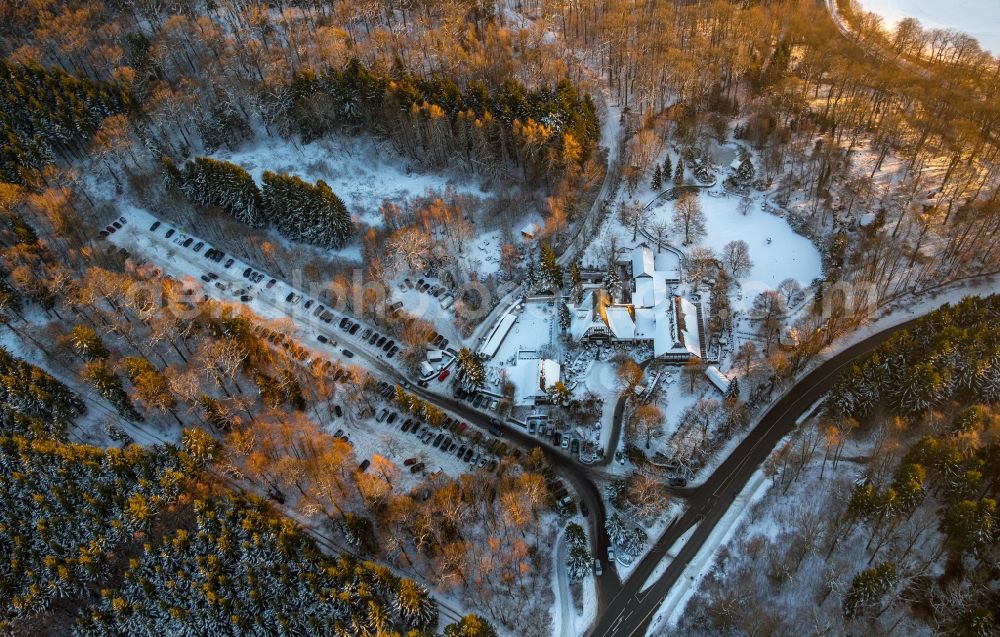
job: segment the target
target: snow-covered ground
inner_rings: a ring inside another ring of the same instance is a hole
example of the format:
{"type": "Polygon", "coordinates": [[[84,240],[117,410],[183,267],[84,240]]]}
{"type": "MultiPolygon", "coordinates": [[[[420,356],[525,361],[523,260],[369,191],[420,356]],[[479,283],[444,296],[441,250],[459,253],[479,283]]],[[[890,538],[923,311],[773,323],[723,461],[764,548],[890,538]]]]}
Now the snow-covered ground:
{"type": "MultiPolygon", "coordinates": [[[[747,310],[759,292],[774,289],[786,278],[795,278],[804,288],[822,274],[820,253],[809,239],[794,232],[785,219],[762,210],[759,195],[755,197],[748,214],[744,215],[739,211],[739,198],[725,194],[717,187],[701,193],[698,199],[706,219],[706,237],[696,244],[711,248],[717,255],[721,255],[723,247],[731,241],[742,240],[747,242],[753,265],[748,275],[740,281],[740,293],[734,300],[733,307],[737,310],[747,310]]],[[[670,223],[673,212],[673,202],[664,202],[652,208],[650,225],[656,221],[670,223]]],[[[674,245],[680,245],[678,238],[673,238],[674,245]]]]}
{"type": "Polygon", "coordinates": [[[397,204],[410,197],[422,195],[431,190],[443,192],[449,185],[461,193],[479,197],[487,196],[472,179],[465,178],[458,180],[445,173],[423,171],[416,165],[406,161],[385,142],[361,138],[330,136],[305,144],[291,144],[286,140],[274,137],[265,137],[248,143],[234,151],[220,150],[212,157],[242,165],[259,184],[265,170],[294,175],[309,181],[324,180],[345,203],[353,216],[369,225],[380,225],[382,221],[378,211],[384,199],[397,204]]]}
{"type": "MultiPolygon", "coordinates": [[[[664,630],[676,621],[678,613],[682,612],[688,600],[697,590],[699,583],[712,568],[719,549],[729,543],[751,506],[766,495],[770,488],[772,481],[759,470],[753,474],[745,487],[737,496],[733,504],[712,531],[698,552],[689,563],[654,615],[645,635],[652,636],[662,635],[664,630]]],[[[645,584],[645,588],[653,584],[663,573],[676,553],[684,546],[679,542],[671,548],[645,584]]]]}
{"type": "Polygon", "coordinates": [[[983,48],[1000,56],[1000,3],[996,0],[953,0],[946,2],[939,0],[859,0],[863,8],[876,13],[884,18],[886,26],[890,28],[903,18],[910,17],[917,19],[925,28],[956,29],[975,37],[983,48]]]}

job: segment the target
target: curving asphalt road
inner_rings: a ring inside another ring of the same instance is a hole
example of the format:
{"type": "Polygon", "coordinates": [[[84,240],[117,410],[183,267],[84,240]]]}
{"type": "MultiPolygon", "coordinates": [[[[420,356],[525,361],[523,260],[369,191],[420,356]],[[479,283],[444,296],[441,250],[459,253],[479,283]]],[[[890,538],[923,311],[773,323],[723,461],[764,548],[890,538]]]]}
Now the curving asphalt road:
{"type": "Polygon", "coordinates": [[[688,509],[663,534],[601,614],[589,634],[594,637],[627,637],[644,635],[650,621],[663,599],[691,561],[751,476],[783,437],[789,433],[798,417],[830,390],[844,369],[857,359],[870,353],[895,332],[911,324],[912,320],[878,333],[836,354],[800,380],[765,413],[748,436],[713,473],[702,486],[689,490],[688,509]],[[648,590],[642,591],[644,584],[669,549],[681,535],[696,524],[700,524],[658,580],[648,590]]]}

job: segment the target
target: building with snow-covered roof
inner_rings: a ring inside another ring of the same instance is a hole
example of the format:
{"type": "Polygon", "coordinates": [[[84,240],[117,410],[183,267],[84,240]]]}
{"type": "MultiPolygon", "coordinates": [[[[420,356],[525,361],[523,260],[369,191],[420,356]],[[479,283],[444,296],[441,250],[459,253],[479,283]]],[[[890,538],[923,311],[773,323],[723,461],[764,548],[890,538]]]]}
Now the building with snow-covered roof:
{"type": "Polygon", "coordinates": [[[714,386],[724,395],[728,393],[730,385],[729,379],[714,365],[712,366],[708,366],[705,370],[705,375],[714,386]]]}
{"type": "Polygon", "coordinates": [[[646,342],[651,344],[656,357],[669,361],[683,363],[694,357],[703,358],[705,349],[700,306],[672,293],[670,286],[680,282],[679,258],[674,254],[656,253],[644,242],[636,246],[626,259],[618,263],[624,268],[631,267],[631,297],[628,302],[615,303],[605,289],[596,289],[579,304],[570,306],[570,334],[574,339],[583,341],[646,342]]]}
{"type": "Polygon", "coordinates": [[[500,320],[496,323],[479,349],[479,353],[486,358],[491,358],[496,354],[504,340],[516,321],[517,317],[513,312],[508,312],[502,316],[500,320]]]}
{"type": "Polygon", "coordinates": [[[549,401],[548,391],[560,380],[561,372],[561,365],[556,361],[551,359],[531,358],[519,358],[515,365],[508,369],[508,378],[515,386],[514,403],[519,406],[528,406],[549,401]]]}

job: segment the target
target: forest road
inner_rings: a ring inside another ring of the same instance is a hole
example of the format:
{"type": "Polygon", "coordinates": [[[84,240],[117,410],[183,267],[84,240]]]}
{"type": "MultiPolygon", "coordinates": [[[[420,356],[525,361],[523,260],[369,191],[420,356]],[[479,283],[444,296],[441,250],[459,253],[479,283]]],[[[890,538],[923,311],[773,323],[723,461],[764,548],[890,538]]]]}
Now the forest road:
{"type": "Polygon", "coordinates": [[[914,319],[875,334],[835,355],[802,378],[768,409],[748,436],[712,474],[702,486],[692,490],[687,510],[658,540],[610,603],[599,612],[598,620],[589,633],[593,637],[640,637],[645,634],[652,617],[669,591],[679,578],[753,474],[782,438],[792,430],[797,419],[834,386],[843,371],[859,358],[870,353],[896,332],[912,324],[914,319]],[[657,581],[646,590],[642,590],[648,578],[677,539],[700,519],[704,519],[657,581]]]}

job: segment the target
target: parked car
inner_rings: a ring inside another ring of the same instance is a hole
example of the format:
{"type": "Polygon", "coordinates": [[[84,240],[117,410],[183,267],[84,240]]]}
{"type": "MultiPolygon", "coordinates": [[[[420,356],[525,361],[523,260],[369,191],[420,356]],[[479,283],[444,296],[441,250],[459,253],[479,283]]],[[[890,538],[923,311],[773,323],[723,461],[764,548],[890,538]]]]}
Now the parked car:
{"type": "Polygon", "coordinates": [[[411,466],[417,463],[417,457],[412,457],[405,460],[404,461],[404,466],[411,466]]]}
{"type": "Polygon", "coordinates": [[[589,509],[585,501],[581,500],[580,503],[579,508],[581,513],[583,517],[588,517],[589,515],[589,509]]]}
{"type": "Polygon", "coordinates": [[[334,315],[327,310],[326,310],[320,315],[320,319],[324,322],[328,324],[332,322],[334,315]]]}
{"type": "Polygon", "coordinates": [[[277,280],[273,278],[271,279],[270,279],[266,286],[266,289],[270,289],[276,284],[277,280]]]}
{"type": "Polygon", "coordinates": [[[235,261],[232,257],[225,262],[224,267],[224,268],[228,268],[232,266],[235,261]]]}
{"type": "Polygon", "coordinates": [[[387,419],[387,423],[390,424],[394,423],[397,418],[397,414],[394,412],[389,415],[387,419]]]}
{"type": "Polygon", "coordinates": [[[359,471],[362,472],[366,471],[366,469],[371,465],[370,460],[366,459],[360,463],[359,467],[359,471]]]}
{"type": "Polygon", "coordinates": [[[151,231],[155,231],[160,227],[161,223],[160,221],[156,221],[150,226],[149,230],[151,231]]]}
{"type": "Polygon", "coordinates": [[[252,297],[244,294],[240,296],[240,301],[246,303],[251,301],[252,297]]]}
{"type": "Polygon", "coordinates": [[[386,421],[385,420],[388,415],[388,409],[383,408],[381,412],[377,415],[376,420],[381,423],[381,422],[386,421]]]}
{"type": "Polygon", "coordinates": [[[602,576],[603,572],[602,563],[599,558],[594,558],[594,575],[598,577],[602,576]]]}
{"type": "Polygon", "coordinates": [[[244,271],[242,275],[244,278],[249,278],[250,274],[254,271],[249,267],[244,270],[244,271]]]}
{"type": "Polygon", "coordinates": [[[169,238],[171,237],[175,234],[176,230],[172,228],[170,230],[169,228],[165,234],[165,238],[169,238]]]}
{"type": "Polygon", "coordinates": [[[349,329],[349,334],[353,335],[357,333],[361,327],[360,324],[355,324],[349,329]]]}
{"type": "Polygon", "coordinates": [[[472,457],[473,453],[473,449],[470,447],[465,453],[463,460],[463,461],[468,462],[469,462],[472,457]]]}
{"type": "Polygon", "coordinates": [[[182,247],[186,248],[190,247],[193,242],[193,238],[189,237],[181,243],[182,247]]]}
{"type": "Polygon", "coordinates": [[[317,334],[317,340],[322,343],[328,343],[329,339],[324,335],[323,334],[319,334],[318,336],[317,334]]]}
{"type": "Polygon", "coordinates": [[[334,408],[335,413],[337,417],[342,417],[343,413],[342,414],[342,409],[340,405],[335,405],[334,408]]]}
{"type": "Polygon", "coordinates": [[[438,376],[437,379],[442,382],[446,380],[450,374],[450,370],[445,369],[447,370],[443,370],[438,376]]]}
{"type": "Polygon", "coordinates": [[[382,347],[385,343],[387,339],[385,336],[380,336],[376,343],[374,344],[378,347],[382,347]]]}
{"type": "Polygon", "coordinates": [[[373,346],[376,342],[379,336],[377,332],[371,335],[368,340],[370,345],[371,343],[373,346]]]}
{"type": "Polygon", "coordinates": [[[373,330],[370,328],[366,328],[362,334],[361,338],[366,341],[371,335],[373,330]]]}
{"type": "Polygon", "coordinates": [[[347,358],[353,358],[355,354],[351,351],[347,349],[342,349],[342,354],[347,358]]]}
{"type": "Polygon", "coordinates": [[[567,449],[569,445],[570,440],[568,436],[563,436],[562,439],[560,446],[563,449],[567,449]]]}
{"type": "Polygon", "coordinates": [[[444,438],[444,434],[443,433],[439,433],[436,437],[432,446],[435,448],[439,448],[441,443],[442,442],[444,438]]]}
{"type": "Polygon", "coordinates": [[[425,463],[421,462],[414,465],[410,468],[411,473],[417,473],[421,471],[425,468],[425,463]]]}
{"type": "Polygon", "coordinates": [[[303,305],[304,309],[308,309],[313,305],[314,301],[313,299],[308,299],[303,305]]]}
{"type": "Polygon", "coordinates": [[[578,454],[580,449],[580,441],[575,438],[571,440],[571,445],[570,450],[572,454],[578,454]]]}

